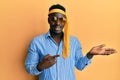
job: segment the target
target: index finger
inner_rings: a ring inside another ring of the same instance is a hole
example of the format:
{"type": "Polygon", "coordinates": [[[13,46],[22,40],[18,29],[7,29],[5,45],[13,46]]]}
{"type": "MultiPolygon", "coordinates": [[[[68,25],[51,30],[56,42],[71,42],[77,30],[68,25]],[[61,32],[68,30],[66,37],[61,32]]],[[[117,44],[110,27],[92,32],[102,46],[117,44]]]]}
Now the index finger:
{"type": "Polygon", "coordinates": [[[56,58],[60,56],[61,55],[59,55],[58,54],[51,57],[56,58]]]}

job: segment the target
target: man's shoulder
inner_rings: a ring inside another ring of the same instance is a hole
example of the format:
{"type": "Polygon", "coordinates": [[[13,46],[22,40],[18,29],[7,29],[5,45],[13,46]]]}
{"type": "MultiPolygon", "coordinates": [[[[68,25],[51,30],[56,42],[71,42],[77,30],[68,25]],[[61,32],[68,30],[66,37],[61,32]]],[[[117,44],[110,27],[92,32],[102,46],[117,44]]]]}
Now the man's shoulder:
{"type": "Polygon", "coordinates": [[[34,37],[36,39],[40,39],[38,38],[42,39],[40,38],[45,38],[46,34],[45,32],[44,34],[40,34],[34,37]]]}
{"type": "Polygon", "coordinates": [[[40,34],[36,36],[31,40],[33,41],[41,41],[45,39],[46,35],[45,32],[44,34],[40,34]]]}
{"type": "Polygon", "coordinates": [[[76,45],[77,45],[81,44],[79,39],[75,36],[70,36],[70,40],[71,44],[76,45]]]}
{"type": "Polygon", "coordinates": [[[79,39],[75,36],[71,35],[70,38],[72,40],[77,40],[79,39]]]}

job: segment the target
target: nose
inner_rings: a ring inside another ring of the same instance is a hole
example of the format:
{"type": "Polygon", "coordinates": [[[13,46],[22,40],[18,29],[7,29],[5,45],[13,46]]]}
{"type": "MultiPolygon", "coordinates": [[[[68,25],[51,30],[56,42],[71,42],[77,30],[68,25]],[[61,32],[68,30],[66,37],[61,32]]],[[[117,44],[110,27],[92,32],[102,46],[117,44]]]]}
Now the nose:
{"type": "Polygon", "coordinates": [[[57,25],[60,25],[60,21],[58,19],[56,22],[57,25]]]}

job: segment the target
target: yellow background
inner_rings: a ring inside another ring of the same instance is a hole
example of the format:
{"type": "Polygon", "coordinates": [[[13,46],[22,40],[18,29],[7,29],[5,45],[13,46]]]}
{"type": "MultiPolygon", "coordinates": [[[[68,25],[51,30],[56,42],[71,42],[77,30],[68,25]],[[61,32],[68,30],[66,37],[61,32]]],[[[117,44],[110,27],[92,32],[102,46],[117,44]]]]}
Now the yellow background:
{"type": "Polygon", "coordinates": [[[59,3],[66,7],[69,18],[71,30],[71,34],[77,37],[81,42],[83,49],[84,56],[91,48],[92,47],[101,44],[106,44],[106,47],[112,47],[116,49],[117,49],[118,53],[113,55],[107,56],[95,56],[92,61],[92,64],[82,71],[75,70],[77,80],[120,80],[120,59],[119,61],[120,56],[119,52],[120,46],[120,1],[118,0],[1,0],[0,3],[0,80],[35,80],[38,78],[30,76],[25,70],[24,63],[27,53],[27,49],[30,42],[32,38],[42,33],[44,33],[48,31],[49,27],[47,20],[48,8],[53,4],[59,3]]]}

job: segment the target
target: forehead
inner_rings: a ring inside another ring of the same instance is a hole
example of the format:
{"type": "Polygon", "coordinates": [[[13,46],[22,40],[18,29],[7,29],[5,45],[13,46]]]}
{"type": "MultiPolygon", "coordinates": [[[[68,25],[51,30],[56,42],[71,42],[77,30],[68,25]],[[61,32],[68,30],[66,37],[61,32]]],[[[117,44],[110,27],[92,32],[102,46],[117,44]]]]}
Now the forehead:
{"type": "Polygon", "coordinates": [[[53,13],[48,16],[50,17],[54,17],[54,16],[59,18],[66,17],[66,16],[58,12],[54,13],[53,13]]]}

